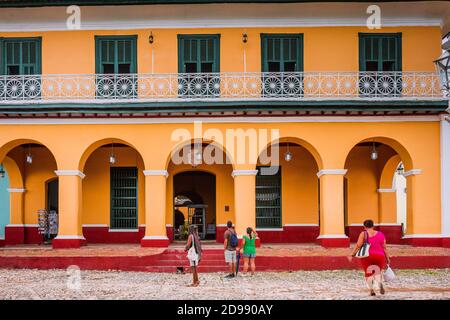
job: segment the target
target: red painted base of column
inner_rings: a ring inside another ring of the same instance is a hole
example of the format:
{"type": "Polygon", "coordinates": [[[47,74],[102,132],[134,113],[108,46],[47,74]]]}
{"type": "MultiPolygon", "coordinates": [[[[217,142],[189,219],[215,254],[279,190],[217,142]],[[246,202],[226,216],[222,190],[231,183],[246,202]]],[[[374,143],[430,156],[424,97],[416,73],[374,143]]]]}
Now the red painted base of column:
{"type": "Polygon", "coordinates": [[[79,248],[82,246],[86,245],[86,240],[82,239],[58,239],[56,238],[52,240],[52,245],[53,249],[57,249],[74,248],[79,248]]]}
{"type": "Polygon", "coordinates": [[[317,239],[318,244],[326,248],[332,248],[349,247],[350,243],[350,239],[348,238],[319,238],[321,239],[317,239]]]}
{"type": "Polygon", "coordinates": [[[174,240],[174,227],[172,226],[166,226],[166,231],[167,237],[168,237],[170,242],[173,242],[174,240]]]}
{"type": "Polygon", "coordinates": [[[168,247],[170,243],[170,240],[168,239],[147,239],[143,238],[141,241],[141,247],[168,247]]]}
{"type": "Polygon", "coordinates": [[[450,238],[442,238],[442,246],[446,248],[450,248],[450,238]]]}
{"type": "Polygon", "coordinates": [[[405,238],[404,240],[403,238],[404,244],[405,244],[413,246],[422,247],[439,247],[443,246],[443,239],[441,238],[405,238]]]}
{"type": "Polygon", "coordinates": [[[5,245],[5,240],[4,239],[0,239],[0,247],[6,246],[5,245]]]}
{"type": "Polygon", "coordinates": [[[24,244],[25,242],[25,226],[6,226],[5,229],[5,240],[4,240],[6,245],[13,245],[24,244]]]}

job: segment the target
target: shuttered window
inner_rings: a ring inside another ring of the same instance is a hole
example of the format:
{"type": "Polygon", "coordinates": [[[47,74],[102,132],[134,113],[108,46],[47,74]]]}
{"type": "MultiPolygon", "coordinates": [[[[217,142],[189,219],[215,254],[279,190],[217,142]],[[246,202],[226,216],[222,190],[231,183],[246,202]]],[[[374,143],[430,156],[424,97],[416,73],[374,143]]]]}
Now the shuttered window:
{"type": "Polygon", "coordinates": [[[219,43],[220,39],[220,35],[178,35],[178,43],[179,73],[204,73],[219,72],[220,68],[219,64],[220,48],[219,43]]]}
{"type": "Polygon", "coordinates": [[[384,72],[393,71],[402,71],[402,37],[401,33],[393,34],[369,34],[359,33],[359,51],[360,71],[372,71],[377,72],[386,71],[384,72]]]}
{"type": "Polygon", "coordinates": [[[138,222],[137,207],[138,203],[137,194],[138,194],[137,173],[138,172],[136,167],[110,167],[110,197],[111,203],[110,208],[111,214],[110,229],[138,229],[138,222]]]}
{"type": "Polygon", "coordinates": [[[275,175],[261,175],[261,167],[257,167],[258,173],[256,177],[256,228],[280,228],[281,226],[281,166],[275,175]]]}
{"type": "Polygon", "coordinates": [[[96,73],[101,74],[120,74],[137,73],[137,67],[136,36],[98,36],[95,38],[96,42],[96,73]]]}
{"type": "Polygon", "coordinates": [[[303,71],[303,34],[261,34],[262,64],[262,72],[298,72],[303,71]]]}
{"type": "Polygon", "coordinates": [[[28,75],[41,74],[41,38],[4,38],[0,40],[0,46],[1,74],[8,75],[28,75]]]}

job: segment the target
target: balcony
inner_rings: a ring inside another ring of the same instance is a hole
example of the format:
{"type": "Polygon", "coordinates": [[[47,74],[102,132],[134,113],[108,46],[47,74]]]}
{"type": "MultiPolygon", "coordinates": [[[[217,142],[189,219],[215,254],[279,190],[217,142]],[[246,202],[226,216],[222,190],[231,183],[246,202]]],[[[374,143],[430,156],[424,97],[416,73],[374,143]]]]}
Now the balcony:
{"type": "Polygon", "coordinates": [[[295,73],[235,73],[159,74],[51,75],[0,76],[0,105],[23,104],[89,103],[144,102],[210,101],[275,101],[330,100],[366,100],[370,101],[397,100],[441,100],[442,96],[438,74],[431,72],[297,72],[295,73]]]}

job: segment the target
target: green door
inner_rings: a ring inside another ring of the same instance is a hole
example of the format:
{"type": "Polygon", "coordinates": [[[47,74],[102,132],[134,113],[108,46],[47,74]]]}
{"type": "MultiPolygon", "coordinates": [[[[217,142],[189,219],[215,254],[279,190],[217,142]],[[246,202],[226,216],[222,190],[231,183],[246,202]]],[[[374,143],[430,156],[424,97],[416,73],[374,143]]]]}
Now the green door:
{"type": "Polygon", "coordinates": [[[297,97],[303,95],[303,77],[301,73],[303,70],[303,34],[261,34],[261,44],[262,70],[263,96],[275,97],[278,96],[297,97]]]}
{"type": "Polygon", "coordinates": [[[137,36],[95,36],[96,48],[97,98],[124,98],[135,97],[137,93],[137,78],[135,74],[137,73],[137,36]]]}
{"type": "Polygon", "coordinates": [[[360,95],[372,97],[381,96],[386,97],[394,97],[401,96],[402,92],[402,76],[400,72],[402,69],[402,33],[397,33],[393,34],[387,33],[377,34],[379,33],[359,33],[359,59],[360,71],[365,72],[359,76],[359,87],[360,95]]]}
{"type": "Polygon", "coordinates": [[[185,97],[216,97],[220,95],[220,76],[216,73],[220,73],[220,35],[178,35],[178,58],[179,84],[179,95],[185,97]]]}
{"type": "Polygon", "coordinates": [[[110,229],[138,229],[138,214],[137,210],[138,206],[137,197],[138,192],[137,175],[137,167],[111,167],[110,170],[110,208],[111,214],[110,229]]]}

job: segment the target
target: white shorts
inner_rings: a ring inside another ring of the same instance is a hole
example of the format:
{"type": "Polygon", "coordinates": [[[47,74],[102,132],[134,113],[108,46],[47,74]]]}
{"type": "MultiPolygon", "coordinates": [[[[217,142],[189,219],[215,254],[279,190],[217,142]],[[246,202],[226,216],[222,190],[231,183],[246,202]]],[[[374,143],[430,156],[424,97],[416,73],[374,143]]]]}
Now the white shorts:
{"type": "Polygon", "coordinates": [[[225,250],[225,254],[224,252],[225,258],[225,262],[228,263],[236,263],[236,250],[231,251],[229,250],[225,250]]]}
{"type": "Polygon", "coordinates": [[[196,266],[198,266],[198,260],[189,260],[190,265],[191,267],[196,266]]]}

